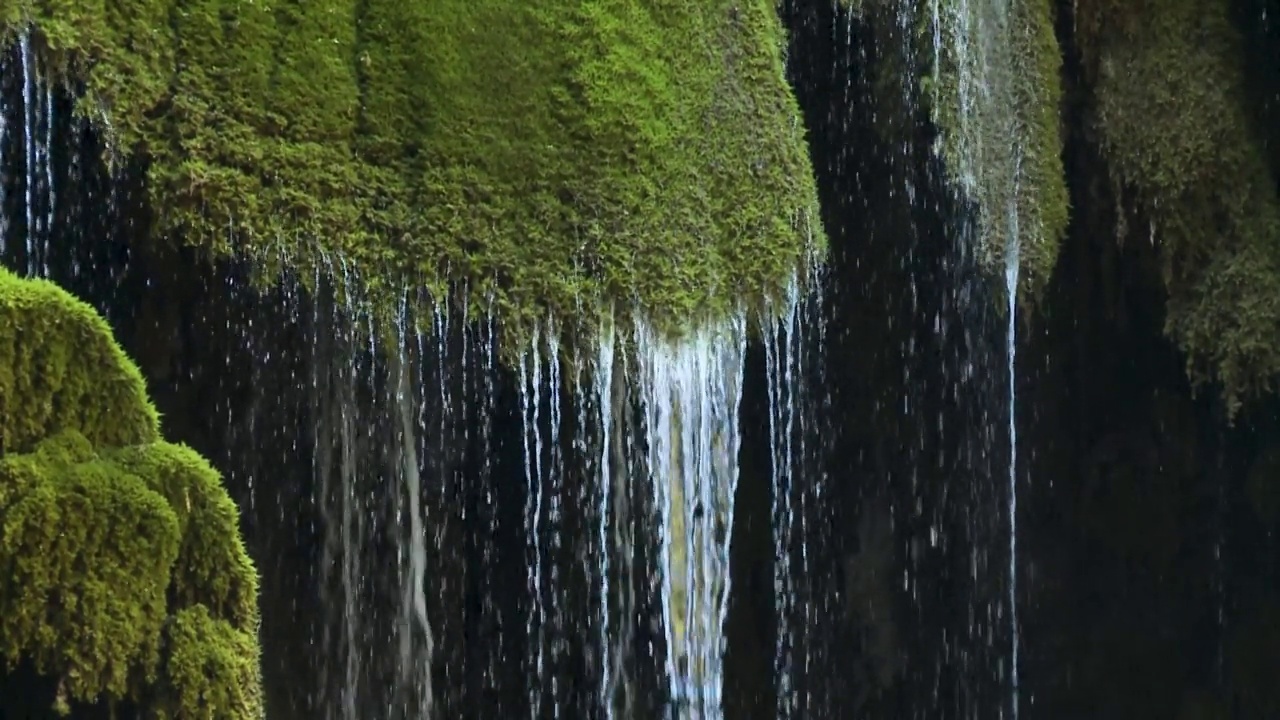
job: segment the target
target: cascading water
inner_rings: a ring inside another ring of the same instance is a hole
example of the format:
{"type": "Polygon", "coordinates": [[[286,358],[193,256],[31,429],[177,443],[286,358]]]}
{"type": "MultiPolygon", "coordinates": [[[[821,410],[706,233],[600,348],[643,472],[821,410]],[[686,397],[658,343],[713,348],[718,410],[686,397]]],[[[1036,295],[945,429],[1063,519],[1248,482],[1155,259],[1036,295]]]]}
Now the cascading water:
{"type": "Polygon", "coordinates": [[[729,555],[741,438],[738,418],[746,340],[745,317],[740,315],[723,324],[702,328],[686,341],[674,344],[663,341],[644,321],[637,321],[636,342],[648,442],[648,467],[659,509],[662,610],[667,647],[665,669],[673,705],[672,718],[722,718],[723,628],[730,586],[729,555]]]}
{"type": "Polygon", "coordinates": [[[772,521],[774,545],[774,590],[778,625],[776,631],[774,670],[777,681],[777,719],[791,718],[799,708],[793,684],[794,666],[794,617],[796,598],[790,562],[793,550],[792,536],[796,518],[792,500],[795,493],[796,442],[804,443],[804,432],[797,433],[797,411],[801,410],[797,394],[798,372],[803,366],[803,347],[800,333],[801,300],[797,284],[793,281],[788,287],[781,312],[764,343],[767,374],[771,461],[773,481],[772,521]]]}
{"type": "Polygon", "coordinates": [[[600,559],[599,582],[599,636],[601,704],[605,720],[612,720],[614,716],[614,679],[610,659],[613,649],[610,642],[610,575],[611,571],[608,530],[612,511],[611,496],[613,481],[611,459],[613,452],[613,369],[615,358],[615,331],[611,322],[601,328],[598,352],[595,361],[594,392],[598,409],[598,420],[601,431],[598,489],[598,554],[600,559]]]}
{"type": "Polygon", "coordinates": [[[1010,241],[1006,252],[1005,273],[1005,287],[1007,298],[1008,428],[1009,439],[1008,494],[1009,541],[1008,584],[1009,617],[1011,641],[1010,676],[1011,680],[1010,693],[1011,717],[1016,720],[1019,714],[1019,656],[1020,642],[1017,597],[1017,436],[1016,413],[1016,317],[1020,262],[1017,207],[1015,201],[1009,209],[1010,241]]]}

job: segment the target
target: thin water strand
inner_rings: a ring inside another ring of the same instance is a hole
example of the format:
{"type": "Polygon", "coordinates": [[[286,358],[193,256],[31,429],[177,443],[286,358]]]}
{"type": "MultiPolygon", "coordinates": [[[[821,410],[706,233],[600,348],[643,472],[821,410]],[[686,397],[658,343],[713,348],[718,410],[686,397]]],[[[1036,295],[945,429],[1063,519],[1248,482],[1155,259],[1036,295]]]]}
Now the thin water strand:
{"type": "MultiPolygon", "coordinates": [[[[1017,607],[1017,449],[1015,360],[1016,356],[1016,316],[1020,261],[1017,208],[1014,202],[1009,209],[1010,239],[1006,257],[1005,273],[1007,302],[1008,424],[1010,455],[1008,472],[1009,522],[1009,539],[1008,594],[1011,634],[1011,718],[1017,720],[1019,711],[1019,680],[1018,671],[1020,642],[1017,607]]],[[[1017,195],[1015,179],[1015,200],[1017,195]]]]}
{"type": "Polygon", "coordinates": [[[594,377],[601,435],[598,512],[598,538],[600,553],[599,647],[601,655],[600,668],[601,703],[603,708],[605,720],[612,720],[614,688],[610,665],[609,621],[610,613],[610,550],[608,544],[608,522],[611,514],[610,499],[612,480],[611,468],[612,436],[612,396],[614,349],[614,332],[612,323],[606,323],[601,330],[594,377]]]}
{"type": "Polygon", "coordinates": [[[31,46],[29,29],[24,29],[20,36],[20,50],[22,70],[25,165],[25,193],[27,272],[32,276],[36,273],[35,251],[37,242],[35,220],[35,199],[34,195],[36,155],[35,126],[36,121],[34,104],[35,88],[35,62],[31,46]]]}

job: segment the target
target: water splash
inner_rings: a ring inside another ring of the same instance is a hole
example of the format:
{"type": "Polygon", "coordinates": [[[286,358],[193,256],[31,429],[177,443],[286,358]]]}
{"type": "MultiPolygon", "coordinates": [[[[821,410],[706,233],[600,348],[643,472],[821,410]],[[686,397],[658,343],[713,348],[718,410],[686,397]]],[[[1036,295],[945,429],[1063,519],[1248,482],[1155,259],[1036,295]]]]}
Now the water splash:
{"type": "Polygon", "coordinates": [[[665,667],[675,718],[722,718],[723,630],[730,584],[729,553],[741,436],[738,422],[746,339],[745,318],[740,314],[726,322],[700,329],[679,344],[664,341],[642,320],[637,320],[636,341],[643,408],[649,441],[647,459],[659,512],[662,613],[667,644],[665,667]]]}

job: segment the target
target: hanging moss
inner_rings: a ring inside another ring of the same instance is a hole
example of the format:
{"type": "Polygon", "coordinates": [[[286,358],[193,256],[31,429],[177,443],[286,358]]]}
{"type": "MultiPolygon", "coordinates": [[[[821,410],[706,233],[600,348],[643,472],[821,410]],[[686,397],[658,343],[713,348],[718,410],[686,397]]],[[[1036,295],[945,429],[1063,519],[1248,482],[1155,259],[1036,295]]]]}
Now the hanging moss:
{"type": "Polygon", "coordinates": [[[238,630],[252,632],[256,630],[258,578],[239,535],[238,509],[226,492],[216,471],[199,455],[186,446],[156,443],[120,449],[106,455],[123,471],[145,479],[150,487],[164,498],[175,515],[181,540],[174,564],[170,590],[171,610],[199,605],[205,607],[238,630]]]}
{"type": "Polygon", "coordinates": [[[54,2],[9,13],[9,27],[29,15],[60,68],[89,82],[88,94],[113,124],[128,124],[127,140],[149,161],[148,186],[158,234],[221,254],[284,262],[304,271],[343,263],[385,304],[415,285],[440,293],[453,284],[487,304],[491,293],[510,333],[550,314],[568,328],[616,302],[639,305],[670,331],[744,301],[758,305],[783,285],[822,244],[812,172],[795,102],[783,77],[783,30],[770,0],[723,0],[691,5],[664,0],[525,3],[478,0],[407,3],[384,0],[152,0],[123,18],[121,10],[54,2]],[[135,58],[130,53],[141,21],[162,17],[135,58]]]}
{"type": "Polygon", "coordinates": [[[1062,99],[1061,54],[1054,28],[1054,6],[1051,0],[1012,0],[1008,2],[944,0],[923,4],[905,4],[883,0],[841,0],[841,4],[866,23],[878,46],[886,48],[871,66],[876,89],[874,100],[888,111],[877,114],[878,126],[891,142],[909,142],[917,102],[927,110],[938,132],[936,152],[942,157],[952,187],[975,211],[978,231],[976,249],[988,268],[1000,271],[1016,232],[1021,272],[1020,288],[1023,301],[1035,301],[1054,268],[1069,216],[1069,200],[1062,161],[1060,117],[1062,99]]]}
{"type": "Polygon", "coordinates": [[[158,720],[196,718],[202,720],[237,720],[263,717],[263,702],[259,672],[257,641],[252,633],[242,631],[210,614],[204,606],[197,605],[180,611],[174,616],[165,633],[166,657],[153,714],[158,720]]]}
{"type": "MultiPolygon", "coordinates": [[[[0,538],[0,574],[6,586],[0,594],[0,632],[3,654],[11,663],[30,658],[42,673],[62,678],[70,698],[94,702],[101,693],[113,698],[125,698],[142,683],[153,679],[159,655],[160,634],[166,615],[165,593],[179,544],[178,524],[169,505],[141,479],[95,457],[76,462],[64,447],[44,446],[15,473],[9,470],[10,457],[0,461],[0,482],[10,486],[11,502],[0,511],[4,534],[0,538]],[[13,483],[21,482],[26,486],[14,492],[13,483]]],[[[89,447],[81,436],[76,444],[89,447]]]]}
{"type": "Polygon", "coordinates": [[[147,399],[137,368],[121,353],[104,321],[85,305],[45,280],[21,280],[0,268],[0,520],[0,656],[9,670],[27,660],[40,672],[59,680],[59,703],[133,700],[161,712],[171,706],[217,708],[181,717],[260,718],[257,644],[257,577],[239,536],[237,511],[210,465],[189,449],[159,441],[156,413],[147,399]],[[198,688],[191,669],[201,656],[198,688]]]}
{"type": "Polygon", "coordinates": [[[1218,382],[1232,413],[1244,400],[1270,390],[1280,366],[1280,208],[1280,200],[1260,132],[1253,121],[1243,73],[1243,38],[1231,22],[1229,0],[1119,3],[1093,0],[1080,5],[1080,41],[1094,88],[1093,119],[1108,162],[1120,185],[1130,190],[1149,226],[1132,229],[1130,240],[1160,243],[1168,293],[1166,330],[1187,352],[1189,372],[1196,382],[1218,382]]]}
{"type": "Polygon", "coordinates": [[[1004,257],[1015,234],[1023,273],[1021,288],[1026,298],[1034,298],[1049,280],[1067,224],[1069,204],[1061,155],[1060,115],[1062,96],[1060,51],[1053,27],[1053,6],[1050,0],[1013,0],[1009,3],[959,2],[949,0],[939,3],[938,14],[921,22],[922,34],[941,39],[925,94],[940,132],[939,151],[947,163],[948,171],[977,210],[983,253],[992,265],[1004,257]]]}

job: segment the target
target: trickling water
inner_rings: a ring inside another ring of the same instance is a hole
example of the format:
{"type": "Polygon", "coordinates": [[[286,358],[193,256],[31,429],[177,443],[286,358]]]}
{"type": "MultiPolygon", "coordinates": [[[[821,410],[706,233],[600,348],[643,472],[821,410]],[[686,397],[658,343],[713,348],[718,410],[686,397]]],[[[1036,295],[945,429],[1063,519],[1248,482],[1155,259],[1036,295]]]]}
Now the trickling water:
{"type": "Polygon", "coordinates": [[[1017,720],[1019,709],[1019,650],[1020,643],[1017,606],[1017,448],[1015,359],[1016,355],[1016,316],[1020,261],[1019,234],[1016,200],[1017,192],[1015,175],[1015,200],[1009,208],[1010,238],[1006,254],[1005,274],[1007,303],[1008,423],[1010,454],[1008,472],[1009,559],[1008,595],[1011,637],[1011,681],[1010,698],[1012,719],[1017,720]]]}
{"type": "Polygon", "coordinates": [[[764,344],[768,387],[771,461],[773,473],[773,520],[775,615],[777,620],[774,667],[778,686],[776,712],[780,720],[792,717],[799,703],[793,686],[794,660],[794,615],[796,600],[791,573],[792,533],[795,517],[793,505],[795,458],[794,453],[796,413],[799,409],[796,389],[798,356],[801,351],[800,324],[800,297],[797,284],[794,280],[788,288],[782,311],[764,344]]]}
{"type": "Polygon", "coordinates": [[[397,386],[395,403],[399,413],[402,468],[409,513],[409,573],[403,589],[403,625],[401,629],[401,671],[412,675],[402,680],[407,687],[416,689],[416,705],[430,718],[434,702],[431,679],[429,675],[430,661],[434,651],[434,638],[428,616],[426,592],[426,565],[427,561],[426,534],[422,516],[422,487],[417,445],[417,423],[414,416],[415,396],[412,388],[404,341],[407,337],[407,323],[402,310],[400,321],[400,350],[396,364],[397,386]],[[425,641],[420,663],[414,652],[412,627],[417,627],[425,641]]]}
{"type": "Polygon", "coordinates": [[[35,135],[36,118],[33,99],[36,93],[34,61],[30,42],[30,32],[24,29],[20,37],[20,47],[22,71],[25,163],[25,190],[27,269],[28,273],[34,275],[38,267],[36,260],[35,189],[36,144],[35,135]]]}
{"type": "Polygon", "coordinates": [[[524,421],[525,471],[529,491],[525,523],[531,553],[529,565],[528,585],[532,600],[527,620],[526,629],[532,648],[532,675],[529,680],[530,717],[537,718],[541,715],[542,686],[544,675],[544,609],[542,587],[541,515],[542,511],[542,439],[540,422],[541,390],[541,354],[540,331],[535,328],[531,342],[531,349],[520,361],[522,417],[524,421]],[[532,373],[528,367],[528,362],[532,362],[532,373]]]}
{"type": "Polygon", "coordinates": [[[613,408],[612,404],[614,349],[615,339],[612,323],[607,323],[602,327],[595,369],[595,393],[599,410],[599,420],[601,431],[598,512],[598,537],[600,557],[599,636],[601,699],[605,720],[613,720],[613,709],[614,687],[610,664],[611,649],[609,640],[610,556],[607,533],[611,515],[610,500],[612,481],[611,469],[613,408]]]}
{"type": "Polygon", "coordinates": [[[643,320],[637,320],[636,345],[640,363],[642,399],[649,442],[647,462],[659,508],[662,610],[667,643],[665,664],[672,702],[672,718],[722,718],[723,630],[729,587],[729,552],[741,438],[738,420],[746,339],[745,318],[740,315],[726,322],[698,330],[687,340],[674,344],[663,341],[643,320]]]}
{"type": "Polygon", "coordinates": [[[563,588],[559,559],[562,544],[563,488],[560,451],[561,403],[561,365],[559,339],[554,324],[550,324],[547,336],[550,431],[549,435],[548,494],[548,523],[550,534],[549,556],[554,559],[550,562],[547,584],[546,601],[549,606],[550,622],[542,637],[549,638],[549,659],[551,686],[552,717],[557,720],[561,717],[562,705],[560,690],[561,673],[560,650],[566,629],[563,620],[563,588]]]}

